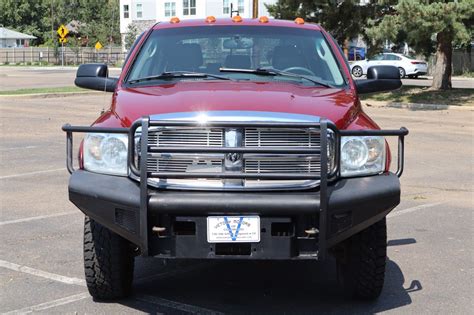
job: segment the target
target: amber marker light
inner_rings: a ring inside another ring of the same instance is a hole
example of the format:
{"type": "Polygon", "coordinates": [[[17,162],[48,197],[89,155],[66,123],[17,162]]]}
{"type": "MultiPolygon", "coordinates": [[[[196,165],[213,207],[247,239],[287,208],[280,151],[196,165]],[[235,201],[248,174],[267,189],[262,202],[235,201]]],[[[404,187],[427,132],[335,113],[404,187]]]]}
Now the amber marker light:
{"type": "Polygon", "coordinates": [[[177,17],[173,17],[170,19],[170,23],[174,23],[173,24],[181,22],[179,21],[181,20],[177,17]]]}
{"type": "Polygon", "coordinates": [[[299,17],[294,20],[296,24],[300,24],[300,25],[305,23],[304,19],[299,17]]]}
{"type": "Polygon", "coordinates": [[[269,18],[266,16],[262,16],[259,18],[259,22],[262,23],[267,23],[269,22],[269,18]]]}
{"type": "Polygon", "coordinates": [[[216,18],[213,16],[208,16],[207,18],[206,16],[205,22],[208,23],[214,23],[216,22],[216,18]]]}
{"type": "Polygon", "coordinates": [[[235,15],[237,16],[233,16],[232,19],[233,22],[242,22],[242,17],[239,15],[235,15]]]}

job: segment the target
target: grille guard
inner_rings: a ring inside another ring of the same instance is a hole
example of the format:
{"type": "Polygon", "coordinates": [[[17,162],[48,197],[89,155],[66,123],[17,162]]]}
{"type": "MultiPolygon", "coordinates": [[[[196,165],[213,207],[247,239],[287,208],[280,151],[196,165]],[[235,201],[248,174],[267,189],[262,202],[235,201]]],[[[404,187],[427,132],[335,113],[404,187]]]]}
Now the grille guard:
{"type": "Polygon", "coordinates": [[[150,117],[143,117],[133,123],[130,128],[115,128],[72,126],[66,123],[62,128],[66,133],[67,168],[70,174],[75,171],[73,164],[73,133],[115,133],[128,134],[128,167],[131,173],[140,178],[140,228],[139,234],[142,254],[146,255],[148,251],[148,233],[147,229],[148,199],[148,178],[152,177],[169,178],[194,178],[237,179],[298,180],[308,179],[319,180],[320,199],[319,222],[319,252],[321,256],[325,255],[326,249],[327,207],[328,199],[327,188],[329,180],[334,180],[340,177],[340,141],[342,136],[398,136],[398,158],[396,176],[401,177],[404,167],[404,138],[409,132],[404,126],[398,130],[339,130],[332,122],[323,119],[318,122],[247,122],[243,121],[225,122],[206,122],[206,127],[236,128],[241,127],[266,128],[300,128],[304,129],[319,128],[321,137],[320,149],[300,148],[265,147],[261,148],[231,147],[214,148],[204,147],[148,147],[148,128],[153,127],[203,127],[200,123],[195,121],[163,120],[150,120],[150,117]],[[164,172],[148,172],[146,159],[140,159],[140,169],[136,168],[133,162],[133,155],[135,143],[134,138],[136,130],[141,126],[141,156],[147,156],[151,153],[253,153],[316,154],[321,154],[321,169],[319,175],[311,174],[289,174],[285,173],[255,174],[217,172],[186,173],[164,172]],[[327,149],[327,134],[329,128],[335,133],[335,149],[336,170],[332,178],[328,172],[327,149]]]}

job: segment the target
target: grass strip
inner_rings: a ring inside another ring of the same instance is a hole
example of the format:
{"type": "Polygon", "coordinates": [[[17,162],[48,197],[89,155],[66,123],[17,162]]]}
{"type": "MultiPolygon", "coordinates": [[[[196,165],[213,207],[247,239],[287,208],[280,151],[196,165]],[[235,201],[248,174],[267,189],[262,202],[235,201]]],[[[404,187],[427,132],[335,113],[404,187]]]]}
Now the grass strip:
{"type": "Polygon", "coordinates": [[[387,92],[377,93],[366,95],[361,95],[361,99],[365,101],[381,101],[395,103],[408,103],[429,104],[474,106],[474,89],[468,89],[454,88],[456,89],[438,91],[430,90],[429,87],[401,86],[403,87],[399,90],[387,92]]]}
{"type": "Polygon", "coordinates": [[[14,90],[10,90],[0,91],[0,95],[18,95],[39,94],[63,93],[78,92],[83,92],[87,90],[85,89],[79,88],[75,86],[66,86],[64,87],[56,87],[34,88],[27,88],[14,90]]]}

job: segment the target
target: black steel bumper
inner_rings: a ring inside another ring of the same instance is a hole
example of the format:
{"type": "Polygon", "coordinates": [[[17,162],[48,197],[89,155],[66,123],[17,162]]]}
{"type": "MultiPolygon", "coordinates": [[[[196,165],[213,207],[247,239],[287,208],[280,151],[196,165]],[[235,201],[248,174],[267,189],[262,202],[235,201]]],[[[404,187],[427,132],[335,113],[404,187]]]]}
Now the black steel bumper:
{"type": "Polygon", "coordinates": [[[325,120],[317,122],[257,122],[252,121],[212,122],[205,123],[208,127],[233,128],[297,128],[318,129],[320,133],[320,146],[312,148],[267,147],[165,147],[148,145],[148,128],[183,128],[199,126],[199,122],[187,121],[154,121],[145,116],[128,128],[109,128],[62,126],[67,135],[67,167],[72,174],[69,185],[70,200],[86,214],[138,246],[142,254],[173,258],[229,258],[264,259],[323,259],[329,248],[381,219],[399,203],[400,189],[398,178],[403,173],[404,137],[409,132],[404,127],[399,130],[338,130],[334,124],[325,120]],[[252,174],[240,172],[200,173],[154,172],[147,169],[147,158],[159,153],[236,153],[241,153],[318,155],[321,159],[320,174],[303,174],[272,173],[252,174]],[[329,130],[335,135],[335,160],[339,161],[341,136],[398,136],[398,165],[396,173],[349,179],[341,178],[339,163],[333,173],[328,170],[327,137],[329,130]],[[72,159],[72,132],[113,133],[128,133],[128,166],[132,174],[140,179],[139,183],[125,177],[109,176],[74,170],[72,159]],[[148,178],[188,178],[290,180],[319,180],[319,187],[311,190],[287,192],[204,192],[157,190],[148,188],[148,178]],[[257,243],[211,244],[207,242],[206,217],[210,215],[236,215],[240,214],[260,215],[261,221],[261,241],[257,243]],[[141,128],[140,164],[136,165],[134,161],[134,139],[137,128],[141,128]]]}
{"type": "MultiPolygon", "coordinates": [[[[149,254],[173,258],[243,258],[290,259],[321,258],[322,253],[318,253],[320,240],[300,233],[299,225],[304,229],[311,225],[312,220],[319,220],[313,216],[320,211],[320,191],[264,193],[240,192],[189,192],[148,190],[148,225],[145,231],[148,235],[149,254]],[[234,254],[220,255],[212,245],[207,243],[205,219],[207,215],[229,215],[250,214],[259,215],[262,219],[262,235],[261,242],[249,246],[250,254],[243,254],[247,251],[237,247],[234,254]],[[173,222],[194,222],[195,227],[193,235],[174,234],[173,222]],[[287,223],[291,232],[283,235],[272,235],[272,225],[276,222],[287,223]],[[168,228],[162,235],[155,235],[152,231],[154,218],[159,218],[160,223],[168,228]]],[[[375,176],[340,180],[328,188],[326,244],[328,248],[338,243],[386,216],[400,202],[400,186],[398,177],[391,173],[375,176]]],[[[69,184],[69,198],[84,213],[138,246],[141,246],[140,232],[140,184],[128,178],[103,175],[79,170],[72,174],[69,184]]]]}

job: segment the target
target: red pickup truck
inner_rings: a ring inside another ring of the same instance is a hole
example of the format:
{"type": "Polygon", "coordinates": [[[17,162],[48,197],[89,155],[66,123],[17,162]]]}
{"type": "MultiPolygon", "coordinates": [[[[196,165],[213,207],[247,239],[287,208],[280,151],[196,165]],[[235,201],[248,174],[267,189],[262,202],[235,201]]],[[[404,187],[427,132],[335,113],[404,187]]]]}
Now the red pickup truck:
{"type": "Polygon", "coordinates": [[[353,296],[368,299],[378,297],[383,287],[386,258],[386,215],[398,205],[400,200],[399,177],[403,170],[404,136],[408,134],[407,129],[381,130],[362,110],[358,94],[396,89],[401,86],[398,69],[386,66],[372,67],[364,80],[352,80],[348,63],[335,40],[320,26],[306,23],[301,19],[286,21],[265,18],[253,19],[217,19],[209,17],[202,20],[181,21],[177,18],[158,23],[140,36],[131,49],[119,78],[109,78],[106,64],[84,64],[79,67],[75,82],[77,86],[113,93],[111,106],[90,127],[63,125],[67,138],[67,165],[70,172],[69,199],[86,215],[84,229],[84,260],[87,285],[92,297],[99,299],[113,299],[127,296],[131,291],[135,256],[142,255],[164,259],[321,260],[331,254],[336,257],[342,287],[353,296]],[[397,171],[390,172],[390,153],[386,140],[388,136],[398,137],[397,171]],[[73,158],[73,137],[75,133],[84,133],[77,161],[73,158]]]}

